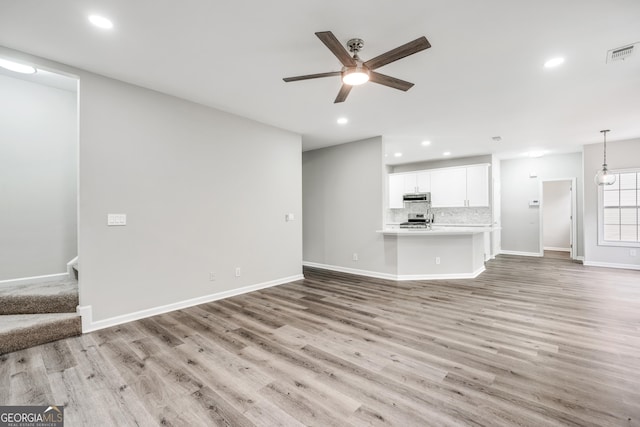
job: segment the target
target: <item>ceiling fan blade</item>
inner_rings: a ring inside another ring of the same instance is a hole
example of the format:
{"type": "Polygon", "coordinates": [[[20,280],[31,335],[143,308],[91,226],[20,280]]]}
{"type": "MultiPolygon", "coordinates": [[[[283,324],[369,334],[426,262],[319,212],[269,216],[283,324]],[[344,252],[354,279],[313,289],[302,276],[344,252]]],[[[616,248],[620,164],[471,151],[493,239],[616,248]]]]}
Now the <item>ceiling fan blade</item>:
{"type": "Polygon", "coordinates": [[[287,82],[297,81],[311,79],[319,78],[336,76],[340,76],[342,72],[336,71],[338,72],[331,72],[314,74],[290,77],[283,78],[284,81],[287,82]]]}
{"type": "Polygon", "coordinates": [[[370,70],[378,68],[403,58],[431,47],[431,43],[423,36],[422,37],[391,50],[385,53],[365,62],[364,65],[370,70]]]}
{"type": "Polygon", "coordinates": [[[357,65],[355,60],[351,56],[349,53],[333,34],[331,31],[327,31],[323,32],[316,32],[315,34],[340,61],[345,67],[353,67],[357,65]]]}
{"type": "Polygon", "coordinates": [[[337,103],[344,102],[346,99],[353,86],[351,85],[343,84],[341,87],[339,92],[334,102],[335,103],[337,103]]]}
{"type": "Polygon", "coordinates": [[[409,90],[414,84],[406,81],[372,71],[371,70],[369,81],[383,85],[400,90],[405,91],[409,90]]]}

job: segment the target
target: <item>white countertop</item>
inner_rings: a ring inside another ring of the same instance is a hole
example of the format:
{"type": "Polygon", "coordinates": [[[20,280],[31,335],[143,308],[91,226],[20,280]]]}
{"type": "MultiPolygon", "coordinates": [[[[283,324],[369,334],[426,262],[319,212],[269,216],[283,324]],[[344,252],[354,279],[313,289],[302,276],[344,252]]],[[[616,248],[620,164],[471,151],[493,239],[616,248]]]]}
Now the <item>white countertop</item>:
{"type": "Polygon", "coordinates": [[[432,229],[416,229],[386,228],[382,230],[378,230],[375,232],[387,235],[417,236],[440,235],[451,235],[470,234],[474,234],[494,231],[497,228],[489,226],[433,226],[432,229]]]}

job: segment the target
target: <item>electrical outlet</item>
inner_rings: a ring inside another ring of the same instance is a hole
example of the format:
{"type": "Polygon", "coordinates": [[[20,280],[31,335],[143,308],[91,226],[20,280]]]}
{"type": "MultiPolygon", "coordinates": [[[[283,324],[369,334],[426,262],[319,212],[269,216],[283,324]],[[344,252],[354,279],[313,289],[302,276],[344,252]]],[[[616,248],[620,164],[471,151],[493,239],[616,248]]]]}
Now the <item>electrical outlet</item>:
{"type": "Polygon", "coordinates": [[[635,249],[630,249],[629,251],[629,255],[632,256],[637,256],[637,250],[635,249]]]}
{"type": "Polygon", "coordinates": [[[215,281],[215,273],[211,272],[210,272],[209,276],[209,280],[211,281],[215,281]]]}
{"type": "Polygon", "coordinates": [[[236,267],[235,271],[235,275],[236,277],[240,277],[241,275],[241,269],[240,267],[236,267]]]}
{"type": "Polygon", "coordinates": [[[352,256],[353,261],[358,261],[358,255],[357,253],[353,253],[353,258],[352,256]]]}
{"type": "Polygon", "coordinates": [[[435,260],[435,264],[439,265],[441,262],[441,261],[440,257],[436,257],[435,260]]]}

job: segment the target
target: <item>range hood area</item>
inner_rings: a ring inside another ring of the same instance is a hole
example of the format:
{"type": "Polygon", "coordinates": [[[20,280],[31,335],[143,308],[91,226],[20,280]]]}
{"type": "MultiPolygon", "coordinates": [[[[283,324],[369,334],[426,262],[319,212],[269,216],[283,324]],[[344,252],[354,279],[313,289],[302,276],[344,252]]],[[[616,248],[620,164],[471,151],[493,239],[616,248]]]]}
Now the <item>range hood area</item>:
{"type": "Polygon", "coordinates": [[[423,193],[407,193],[403,195],[403,202],[406,203],[415,203],[420,202],[424,203],[425,202],[430,203],[431,201],[431,193],[429,192],[425,192],[423,193]]]}

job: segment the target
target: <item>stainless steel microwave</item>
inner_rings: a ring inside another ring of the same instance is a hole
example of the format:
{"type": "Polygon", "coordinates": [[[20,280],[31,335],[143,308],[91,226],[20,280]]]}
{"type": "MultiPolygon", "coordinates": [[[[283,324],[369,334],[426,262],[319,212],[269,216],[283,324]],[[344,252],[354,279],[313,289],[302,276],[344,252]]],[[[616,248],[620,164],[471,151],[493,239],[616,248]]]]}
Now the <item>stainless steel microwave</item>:
{"type": "Polygon", "coordinates": [[[406,202],[431,202],[431,196],[430,192],[427,192],[423,193],[407,193],[403,195],[403,201],[406,202]]]}

